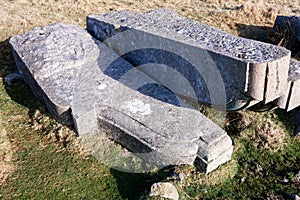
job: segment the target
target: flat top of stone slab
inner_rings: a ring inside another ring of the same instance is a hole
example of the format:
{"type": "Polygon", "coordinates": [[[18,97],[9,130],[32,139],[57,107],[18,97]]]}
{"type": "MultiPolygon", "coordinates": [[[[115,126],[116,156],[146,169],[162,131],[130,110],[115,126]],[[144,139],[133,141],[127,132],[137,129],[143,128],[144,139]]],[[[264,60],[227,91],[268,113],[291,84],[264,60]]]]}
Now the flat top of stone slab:
{"type": "Polygon", "coordinates": [[[37,27],[22,35],[17,35],[13,37],[9,41],[14,50],[22,60],[36,81],[52,102],[61,106],[70,106],[74,80],[78,69],[87,65],[93,56],[95,57],[95,62],[99,55],[99,49],[90,35],[81,27],[73,25],[68,25],[60,23],[56,23],[45,27],[37,27]]]}
{"type": "Polygon", "coordinates": [[[289,75],[289,81],[295,81],[300,80],[300,61],[293,59],[292,58],[290,62],[289,75]]]}
{"type": "Polygon", "coordinates": [[[140,14],[127,11],[117,11],[108,13],[104,15],[92,15],[87,17],[87,19],[91,18],[111,24],[115,25],[117,28],[121,27],[116,33],[125,29],[124,28],[133,28],[153,34],[172,39],[176,39],[188,44],[212,51],[218,53],[240,60],[254,63],[269,62],[285,56],[289,55],[290,51],[284,48],[269,44],[257,41],[234,36],[232,35],[196,21],[187,19],[168,9],[159,9],[146,13],[140,14]]]}

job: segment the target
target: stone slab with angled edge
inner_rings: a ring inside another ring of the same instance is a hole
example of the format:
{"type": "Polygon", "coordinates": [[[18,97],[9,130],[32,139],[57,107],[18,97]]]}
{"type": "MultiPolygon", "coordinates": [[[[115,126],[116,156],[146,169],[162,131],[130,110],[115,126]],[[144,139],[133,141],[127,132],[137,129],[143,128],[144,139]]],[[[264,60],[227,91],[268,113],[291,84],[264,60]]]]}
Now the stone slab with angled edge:
{"type": "Polygon", "coordinates": [[[94,40],[87,32],[78,26],[61,24],[54,24],[46,27],[36,28],[26,34],[12,37],[10,43],[18,69],[22,72],[25,81],[37,97],[59,121],[70,123],[74,122],[79,134],[85,134],[96,131],[106,132],[108,136],[134,152],[141,157],[160,166],[164,166],[172,164],[195,164],[199,169],[209,172],[230,159],[233,147],[230,137],[220,128],[200,113],[191,109],[179,107],[147,96],[136,90],[135,86],[151,82],[151,79],[144,76],[134,69],[132,74],[123,74],[122,78],[116,78],[117,72],[111,73],[116,69],[121,70],[120,66],[131,68],[130,64],[118,57],[114,52],[98,41],[94,40]],[[140,76],[144,79],[139,82],[132,78],[140,76]],[[132,89],[127,86],[132,85],[132,89]],[[119,68],[114,67],[116,64],[119,68]]]}
{"type": "Polygon", "coordinates": [[[203,24],[199,22],[187,19],[169,10],[164,9],[160,9],[147,13],[139,14],[128,11],[120,11],[112,12],[102,15],[92,15],[87,17],[87,30],[94,36],[102,41],[120,55],[154,79],[180,96],[193,99],[203,103],[212,104],[225,103],[221,99],[225,96],[227,103],[233,99],[238,99],[245,95],[254,99],[267,103],[279,98],[286,90],[286,82],[288,74],[290,56],[290,52],[284,48],[256,41],[234,36],[203,24]],[[223,93],[225,89],[225,95],[217,96],[223,93]],[[178,80],[178,76],[183,78],[178,80]],[[185,78],[188,82],[184,82],[185,78]]]}

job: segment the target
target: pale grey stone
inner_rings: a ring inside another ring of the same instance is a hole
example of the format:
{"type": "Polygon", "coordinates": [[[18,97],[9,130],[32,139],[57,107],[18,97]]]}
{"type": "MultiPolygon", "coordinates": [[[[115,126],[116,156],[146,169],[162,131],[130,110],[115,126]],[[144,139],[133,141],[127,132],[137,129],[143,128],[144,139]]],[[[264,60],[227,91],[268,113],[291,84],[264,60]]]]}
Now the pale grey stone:
{"type": "MultiPolygon", "coordinates": [[[[78,26],[59,24],[54,24],[47,27],[37,28],[23,35],[13,37],[10,41],[18,69],[23,73],[25,81],[30,87],[39,100],[43,102],[56,119],[65,123],[74,123],[79,135],[92,133],[96,131],[105,132],[109,137],[135,153],[139,156],[161,167],[174,164],[196,164],[199,169],[209,172],[230,159],[233,150],[231,138],[223,130],[197,111],[172,105],[145,95],[141,94],[138,86],[156,82],[130,65],[126,60],[120,58],[103,44],[95,40],[84,30],[78,26]],[[118,73],[122,71],[122,67],[131,69],[129,73],[124,73],[119,77],[118,73]],[[194,162],[197,158],[201,162],[194,162]]],[[[163,93],[163,98],[171,95],[163,93]]]]}
{"type": "Polygon", "coordinates": [[[193,88],[186,91],[187,85],[181,81],[177,81],[177,77],[173,75],[169,78],[167,73],[162,73],[153,67],[141,67],[144,72],[182,97],[195,99],[203,103],[212,104],[222,103],[220,95],[222,92],[226,94],[226,101],[233,99],[239,100],[245,94],[257,100],[267,103],[280,97],[286,91],[290,52],[284,48],[252,40],[237,37],[202,24],[196,21],[186,19],[169,10],[164,9],[160,9],[148,13],[140,14],[134,13],[127,11],[119,11],[108,13],[104,15],[90,16],[87,17],[87,30],[96,37],[102,41],[127,60],[136,66],[143,65],[149,63],[163,64],[170,67],[159,69],[166,72],[174,70],[178,72],[189,81],[189,86],[193,88]],[[219,78],[223,84],[218,83],[219,78]]]}
{"type": "Polygon", "coordinates": [[[151,190],[149,194],[150,197],[156,197],[165,198],[173,200],[177,200],[179,199],[179,195],[177,190],[175,186],[168,182],[157,182],[159,183],[155,183],[151,186],[151,190]]]}
{"type": "Polygon", "coordinates": [[[288,111],[289,111],[299,106],[300,106],[300,62],[294,59],[291,59],[290,64],[288,80],[288,87],[284,95],[280,97],[278,103],[277,103],[280,108],[285,109],[288,111]]]}
{"type": "Polygon", "coordinates": [[[13,36],[9,42],[12,48],[15,61],[19,71],[23,74],[25,82],[28,84],[34,94],[41,102],[45,104],[50,113],[59,121],[65,124],[72,124],[70,105],[72,98],[72,92],[75,79],[73,78],[77,76],[77,70],[82,67],[88,67],[94,64],[98,54],[99,54],[97,45],[93,41],[92,37],[84,30],[78,26],[62,24],[57,23],[46,27],[38,27],[22,35],[13,36]]]}

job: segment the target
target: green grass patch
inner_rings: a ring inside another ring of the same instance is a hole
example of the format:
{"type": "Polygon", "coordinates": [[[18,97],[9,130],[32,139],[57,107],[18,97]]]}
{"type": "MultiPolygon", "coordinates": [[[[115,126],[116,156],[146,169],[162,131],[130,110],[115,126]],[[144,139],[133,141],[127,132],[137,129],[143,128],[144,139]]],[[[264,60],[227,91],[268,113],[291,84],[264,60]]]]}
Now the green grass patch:
{"type": "Polygon", "coordinates": [[[300,189],[299,184],[293,178],[300,168],[300,141],[292,135],[292,126],[288,123],[291,116],[279,111],[272,111],[264,113],[256,113],[248,111],[227,114],[223,126],[232,138],[235,148],[232,160],[215,171],[207,175],[197,171],[194,167],[186,166],[171,167],[151,173],[139,174],[122,172],[108,167],[93,157],[82,154],[74,141],[78,141],[76,137],[64,138],[63,134],[69,134],[64,127],[54,121],[41,104],[37,101],[23,82],[11,87],[0,86],[0,100],[1,120],[8,134],[9,139],[13,145],[15,170],[1,187],[0,195],[2,199],[144,199],[152,183],[160,181],[172,181],[178,189],[181,199],[264,199],[268,197],[285,198],[287,194],[297,193],[300,189]],[[180,181],[172,178],[172,174],[182,174],[185,179],[180,181]],[[282,182],[283,178],[289,182],[282,182]]]}

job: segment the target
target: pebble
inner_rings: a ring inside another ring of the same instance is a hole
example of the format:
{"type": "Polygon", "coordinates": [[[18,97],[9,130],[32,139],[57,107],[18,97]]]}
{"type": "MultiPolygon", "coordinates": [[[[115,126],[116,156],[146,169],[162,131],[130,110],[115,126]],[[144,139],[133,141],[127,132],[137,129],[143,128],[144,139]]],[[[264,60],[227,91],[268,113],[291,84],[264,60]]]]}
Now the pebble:
{"type": "Polygon", "coordinates": [[[166,198],[174,200],[178,200],[179,199],[179,195],[177,190],[174,185],[170,184],[172,183],[164,182],[157,182],[159,183],[155,183],[151,186],[151,190],[149,194],[150,197],[155,197],[166,198]]]}

